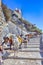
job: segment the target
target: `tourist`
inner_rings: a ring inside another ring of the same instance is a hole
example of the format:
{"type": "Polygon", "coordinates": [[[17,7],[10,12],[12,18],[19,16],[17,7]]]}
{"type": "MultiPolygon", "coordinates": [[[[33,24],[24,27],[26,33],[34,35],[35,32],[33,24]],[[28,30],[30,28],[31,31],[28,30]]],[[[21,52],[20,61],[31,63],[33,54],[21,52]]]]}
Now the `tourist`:
{"type": "Polygon", "coordinates": [[[9,40],[10,46],[10,51],[13,43],[12,36],[10,36],[9,40]]]}
{"type": "Polygon", "coordinates": [[[21,34],[19,37],[18,35],[18,40],[20,44],[19,47],[20,50],[21,48],[21,47],[23,40],[21,34]]]}
{"type": "Polygon", "coordinates": [[[9,38],[7,37],[2,38],[5,40],[2,42],[2,45],[6,48],[10,48],[9,38]]]}

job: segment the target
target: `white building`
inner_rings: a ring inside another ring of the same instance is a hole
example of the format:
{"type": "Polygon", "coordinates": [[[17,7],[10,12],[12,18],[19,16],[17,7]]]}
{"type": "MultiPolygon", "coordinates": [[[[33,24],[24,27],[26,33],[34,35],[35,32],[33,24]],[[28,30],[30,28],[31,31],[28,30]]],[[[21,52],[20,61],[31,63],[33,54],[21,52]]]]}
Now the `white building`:
{"type": "Polygon", "coordinates": [[[14,19],[15,17],[20,19],[21,17],[21,10],[16,8],[14,11],[12,16],[13,16],[14,19]]]}

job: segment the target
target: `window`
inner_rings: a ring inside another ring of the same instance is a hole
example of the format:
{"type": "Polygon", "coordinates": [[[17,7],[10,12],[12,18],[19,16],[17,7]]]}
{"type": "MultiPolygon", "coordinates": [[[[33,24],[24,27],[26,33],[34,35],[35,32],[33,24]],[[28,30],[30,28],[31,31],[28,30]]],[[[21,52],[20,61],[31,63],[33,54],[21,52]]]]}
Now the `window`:
{"type": "Polygon", "coordinates": [[[15,14],[11,15],[17,17],[19,17],[15,14]]]}

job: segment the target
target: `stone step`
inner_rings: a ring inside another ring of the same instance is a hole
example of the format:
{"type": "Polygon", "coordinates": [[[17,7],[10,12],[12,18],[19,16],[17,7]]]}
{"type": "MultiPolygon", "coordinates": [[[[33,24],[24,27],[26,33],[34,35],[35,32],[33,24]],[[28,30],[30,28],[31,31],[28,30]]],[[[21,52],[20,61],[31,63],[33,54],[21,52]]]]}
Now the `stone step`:
{"type": "Polygon", "coordinates": [[[43,47],[43,44],[27,44],[27,47],[40,47],[38,48],[43,47]]]}
{"type": "Polygon", "coordinates": [[[43,58],[33,58],[21,57],[2,57],[5,59],[13,59],[16,60],[14,59],[18,60],[16,59],[20,60],[18,59],[23,60],[39,60],[43,61],[43,58]]]}
{"type": "Polygon", "coordinates": [[[15,52],[13,53],[9,53],[11,54],[7,57],[3,57],[7,59],[23,59],[26,60],[24,59],[29,60],[43,60],[43,56],[42,58],[39,52],[26,52],[28,53],[24,52],[15,52]],[[16,56],[15,57],[15,55],[16,55],[16,56]]]}
{"type": "MultiPolygon", "coordinates": [[[[40,48],[40,46],[33,46],[29,45],[31,46],[21,46],[21,49],[24,50],[24,49],[29,50],[39,50],[40,48]]],[[[10,48],[8,47],[2,47],[6,50],[10,48]]],[[[13,45],[12,48],[13,49],[14,49],[13,45]]]]}
{"type": "Polygon", "coordinates": [[[26,43],[29,45],[40,45],[40,43],[26,43]]]}
{"type": "Polygon", "coordinates": [[[29,43],[40,43],[40,38],[33,38],[29,40],[29,43]]]}
{"type": "Polygon", "coordinates": [[[23,50],[30,51],[40,51],[40,48],[23,48],[20,50],[25,51],[23,50]]]}
{"type": "Polygon", "coordinates": [[[30,41],[27,43],[36,43],[37,44],[41,42],[39,41],[30,41]]]}
{"type": "MultiPolygon", "coordinates": [[[[40,42],[35,43],[37,42],[33,43],[35,42],[29,42],[26,44],[31,45],[31,44],[34,45],[40,45],[40,42]]],[[[21,43],[24,44],[26,43],[21,43]]]]}
{"type": "MultiPolygon", "coordinates": [[[[40,46],[22,46],[22,48],[40,48],[40,46]]],[[[43,48],[43,47],[42,46],[42,48],[43,48]]]]}
{"type": "Polygon", "coordinates": [[[9,65],[7,64],[12,65],[42,65],[41,60],[35,60],[23,59],[17,58],[11,59],[13,58],[9,59],[9,58],[5,60],[4,61],[4,65],[9,65]],[[10,61],[10,62],[9,63],[9,61],[10,61]]]}
{"type": "MultiPolygon", "coordinates": [[[[18,48],[18,52],[38,52],[43,53],[43,50],[29,50],[23,49],[25,50],[19,49],[18,48]]],[[[7,52],[14,53],[14,50],[10,50],[6,49],[7,52]]]]}
{"type": "Polygon", "coordinates": [[[29,44],[23,43],[21,47],[25,47],[32,48],[40,48],[40,44],[29,44]]]}
{"type": "MultiPolygon", "coordinates": [[[[35,52],[39,52],[41,50],[38,48],[24,48],[20,49],[17,50],[21,51],[30,51],[31,53],[31,51],[35,52]]],[[[11,49],[5,48],[5,50],[9,50],[11,49]]],[[[12,50],[14,51],[13,48],[12,50]]],[[[43,50],[42,51],[43,53],[43,50]]]]}
{"type": "MultiPolygon", "coordinates": [[[[29,44],[31,45],[27,44],[27,47],[40,47],[40,45],[35,45],[29,44]]],[[[25,45],[24,44],[24,46],[25,46],[25,45]]]]}
{"type": "Polygon", "coordinates": [[[38,52],[43,53],[43,50],[21,50],[20,48],[19,52],[38,52]]]}

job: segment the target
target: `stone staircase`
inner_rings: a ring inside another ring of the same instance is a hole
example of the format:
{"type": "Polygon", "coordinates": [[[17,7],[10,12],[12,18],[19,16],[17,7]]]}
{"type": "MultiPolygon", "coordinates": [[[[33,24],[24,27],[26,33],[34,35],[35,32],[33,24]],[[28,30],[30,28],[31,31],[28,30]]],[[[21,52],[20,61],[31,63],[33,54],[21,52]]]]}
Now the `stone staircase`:
{"type": "MultiPolygon", "coordinates": [[[[30,42],[33,42],[34,41],[34,43],[28,43],[28,47],[26,48],[19,49],[16,52],[13,50],[12,51],[8,51],[10,53],[7,58],[5,58],[6,60],[4,60],[4,65],[6,65],[7,62],[7,65],[8,65],[8,62],[10,65],[14,65],[15,64],[15,65],[43,65],[42,63],[43,63],[43,58],[40,53],[41,50],[40,50],[40,38],[32,38],[30,42]],[[39,39],[37,40],[38,43],[35,43],[35,41],[34,40],[39,39]],[[11,60],[12,62],[9,62],[11,60]],[[35,39],[33,40],[33,39],[35,39]],[[8,60],[10,60],[8,61],[8,60]]],[[[42,53],[42,52],[41,52],[42,53]]]]}
{"type": "MultiPolygon", "coordinates": [[[[26,50],[27,49],[29,51],[34,50],[32,51],[36,51],[40,50],[40,37],[35,37],[37,38],[31,38],[27,44],[26,50]]],[[[23,47],[25,47],[25,43],[23,43],[22,46],[23,47]]],[[[24,49],[25,48],[23,48],[23,49],[24,49]]]]}

